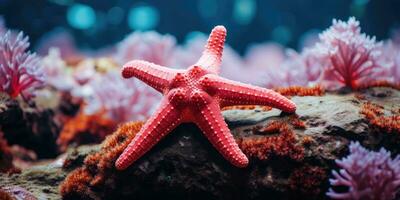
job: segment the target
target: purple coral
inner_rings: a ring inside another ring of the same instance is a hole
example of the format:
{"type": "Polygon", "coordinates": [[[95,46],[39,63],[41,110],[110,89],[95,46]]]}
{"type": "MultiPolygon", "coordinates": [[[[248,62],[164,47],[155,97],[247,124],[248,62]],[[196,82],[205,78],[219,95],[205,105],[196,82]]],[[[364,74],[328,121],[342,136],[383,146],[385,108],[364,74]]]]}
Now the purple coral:
{"type": "Polygon", "coordinates": [[[335,199],[368,200],[373,200],[377,199],[382,200],[390,200],[395,198],[396,193],[400,187],[400,157],[399,155],[393,159],[391,157],[391,153],[383,148],[378,152],[370,151],[364,148],[357,142],[352,142],[349,147],[350,151],[350,155],[340,160],[336,160],[337,165],[342,168],[339,172],[333,170],[332,173],[334,177],[330,182],[332,186],[343,186],[348,187],[348,191],[343,193],[336,192],[331,187],[327,193],[330,198],[335,199]]]}
{"type": "Polygon", "coordinates": [[[348,21],[344,22],[339,20],[333,20],[333,25],[319,36],[320,40],[312,50],[319,58],[319,61],[325,68],[323,75],[323,83],[329,88],[333,88],[339,86],[346,86],[355,89],[359,86],[372,80],[385,75],[388,71],[378,61],[381,53],[380,49],[381,43],[376,43],[375,37],[370,37],[360,32],[359,22],[354,17],[350,17],[348,21]]]}
{"type": "Polygon", "coordinates": [[[176,41],[174,37],[169,35],[160,35],[159,33],[152,31],[148,32],[135,32],[127,36],[123,41],[118,44],[116,53],[115,58],[119,63],[123,64],[131,60],[135,59],[139,59],[148,61],[157,64],[165,66],[170,66],[172,61],[173,56],[172,55],[175,49],[176,41]]]}
{"type": "Polygon", "coordinates": [[[44,81],[43,74],[40,67],[40,60],[36,55],[31,53],[27,50],[29,46],[28,37],[24,37],[23,33],[21,32],[16,36],[9,31],[0,38],[0,92],[4,92],[9,94],[10,96],[14,98],[21,94],[24,98],[28,98],[33,95],[32,91],[42,85],[44,81]]]}
{"type": "Polygon", "coordinates": [[[119,123],[135,120],[143,120],[148,118],[159,101],[161,96],[153,89],[135,80],[130,80],[122,79],[117,71],[111,71],[106,74],[101,76],[97,76],[88,83],[87,87],[91,90],[91,94],[86,97],[85,98],[86,105],[85,110],[89,115],[98,112],[105,111],[109,118],[119,123]]]}

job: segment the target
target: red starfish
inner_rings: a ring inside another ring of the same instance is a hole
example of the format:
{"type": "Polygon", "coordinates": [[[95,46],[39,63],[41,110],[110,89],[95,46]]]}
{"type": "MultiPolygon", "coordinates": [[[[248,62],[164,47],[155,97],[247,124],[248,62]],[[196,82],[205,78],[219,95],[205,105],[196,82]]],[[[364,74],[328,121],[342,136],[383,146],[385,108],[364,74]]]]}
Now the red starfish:
{"type": "Polygon", "coordinates": [[[232,105],[263,105],[275,107],[286,112],[295,112],[296,108],[295,104],[291,101],[277,93],[271,90],[225,79],[217,75],[219,70],[226,33],[226,29],[222,26],[217,26],[211,31],[206,48],[198,62],[186,70],[177,70],[164,67],[151,63],[145,61],[135,60],[125,64],[122,70],[122,76],[125,78],[135,77],[141,80],[165,95],[162,102],[155,114],[148,120],[117,160],[115,164],[117,169],[122,170],[126,168],[138,159],[150,149],[162,138],[181,123],[188,122],[194,122],[218,151],[230,162],[237,167],[244,167],[248,165],[248,159],[239,148],[225,122],[221,113],[220,107],[232,105]]]}

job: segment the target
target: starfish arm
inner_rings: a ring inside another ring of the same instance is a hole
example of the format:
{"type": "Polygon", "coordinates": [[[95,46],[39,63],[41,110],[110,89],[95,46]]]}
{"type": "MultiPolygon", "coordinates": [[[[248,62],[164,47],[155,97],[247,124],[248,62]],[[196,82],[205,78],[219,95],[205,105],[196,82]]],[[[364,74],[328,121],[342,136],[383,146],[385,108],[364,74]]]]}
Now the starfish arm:
{"type": "Polygon", "coordinates": [[[148,151],[158,142],[172,130],[181,123],[180,113],[175,107],[165,100],[160,107],[156,112],[144,125],[121,155],[119,157],[115,163],[116,168],[119,170],[125,169],[138,159],[148,151]]]}
{"type": "Polygon", "coordinates": [[[212,74],[208,74],[202,78],[201,83],[203,87],[211,93],[213,93],[218,96],[221,100],[221,106],[242,105],[260,105],[269,106],[280,109],[285,112],[292,113],[296,111],[296,105],[290,100],[276,92],[272,90],[238,82],[226,79],[212,74]]]}
{"type": "Polygon", "coordinates": [[[195,65],[204,67],[210,71],[217,74],[219,73],[219,68],[221,64],[222,55],[223,51],[226,34],[226,30],[224,26],[216,26],[212,31],[210,35],[202,55],[198,62],[195,65]]]}
{"type": "Polygon", "coordinates": [[[166,87],[168,87],[170,80],[172,80],[175,75],[179,70],[172,69],[165,67],[152,63],[146,61],[138,60],[134,60],[125,64],[122,69],[122,77],[127,78],[135,77],[141,80],[158,91],[163,92],[166,87]]]}
{"type": "Polygon", "coordinates": [[[240,167],[246,167],[248,164],[248,159],[242,151],[241,151],[226,124],[220,111],[220,108],[217,102],[214,101],[210,103],[201,107],[198,111],[200,114],[195,117],[195,123],[202,131],[207,138],[212,144],[222,155],[226,159],[235,166],[240,167]]]}

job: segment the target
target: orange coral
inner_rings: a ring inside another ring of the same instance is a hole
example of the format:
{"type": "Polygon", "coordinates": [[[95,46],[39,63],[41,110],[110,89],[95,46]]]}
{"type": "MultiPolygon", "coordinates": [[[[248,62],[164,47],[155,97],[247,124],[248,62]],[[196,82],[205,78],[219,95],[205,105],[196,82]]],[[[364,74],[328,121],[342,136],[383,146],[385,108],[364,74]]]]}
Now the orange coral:
{"type": "Polygon", "coordinates": [[[115,122],[105,117],[104,112],[101,112],[90,115],[85,114],[82,110],[75,117],[68,120],[64,126],[57,140],[57,143],[62,151],[65,151],[69,144],[74,143],[81,144],[92,143],[96,143],[100,142],[104,140],[105,136],[111,133],[115,130],[116,124],[115,122]]]}
{"type": "Polygon", "coordinates": [[[291,174],[289,178],[289,184],[291,189],[295,191],[298,191],[303,194],[312,195],[319,195],[321,192],[321,185],[325,182],[327,181],[327,177],[328,177],[325,170],[322,167],[306,165],[301,167],[294,170],[291,174]]]}
{"type": "Polygon", "coordinates": [[[84,198],[91,193],[91,187],[95,187],[100,185],[105,184],[105,177],[110,177],[109,174],[115,171],[114,162],[141,128],[143,124],[142,122],[131,122],[122,125],[122,126],[105,140],[100,151],[90,155],[84,160],[84,166],[75,170],[69,174],[61,185],[60,189],[61,195],[65,198],[75,199],[76,198],[84,198]]]}
{"type": "Polygon", "coordinates": [[[378,128],[379,129],[389,133],[400,133],[400,116],[397,112],[393,112],[394,115],[390,116],[385,116],[384,114],[383,107],[376,104],[374,104],[370,102],[367,102],[363,104],[361,108],[360,113],[363,114],[371,125],[378,128]]]}
{"type": "Polygon", "coordinates": [[[357,89],[362,90],[360,89],[365,89],[375,87],[389,87],[395,89],[400,90],[400,83],[394,83],[384,80],[379,80],[381,81],[377,81],[369,82],[365,84],[358,87],[357,89]]]}
{"type": "Polygon", "coordinates": [[[275,121],[257,131],[262,133],[269,134],[268,136],[243,138],[237,141],[239,146],[246,155],[251,158],[256,158],[260,160],[268,160],[271,156],[275,155],[284,157],[288,157],[294,160],[302,160],[304,157],[304,151],[303,147],[296,144],[296,135],[285,122],[275,121]],[[270,135],[274,133],[275,135],[270,135]]]}
{"type": "Polygon", "coordinates": [[[321,96],[325,94],[325,91],[323,87],[319,85],[315,85],[317,86],[311,87],[293,86],[281,88],[276,88],[275,91],[285,96],[321,96]]]}
{"type": "Polygon", "coordinates": [[[290,124],[292,124],[294,128],[301,129],[305,129],[306,127],[305,123],[299,118],[297,114],[292,114],[294,115],[289,116],[289,120],[290,124]]]}

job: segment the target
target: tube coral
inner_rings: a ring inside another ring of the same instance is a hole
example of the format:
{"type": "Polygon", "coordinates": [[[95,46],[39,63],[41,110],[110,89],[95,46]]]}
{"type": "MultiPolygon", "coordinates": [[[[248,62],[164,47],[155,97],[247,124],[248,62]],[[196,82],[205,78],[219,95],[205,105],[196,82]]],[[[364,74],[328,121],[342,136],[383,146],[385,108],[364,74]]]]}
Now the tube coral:
{"type": "Polygon", "coordinates": [[[352,142],[350,145],[350,154],[346,157],[340,160],[336,160],[337,165],[342,169],[339,171],[332,170],[333,178],[329,180],[332,186],[341,186],[348,187],[348,191],[340,193],[335,191],[331,188],[330,188],[326,195],[333,199],[370,200],[380,199],[381,200],[391,200],[395,198],[396,193],[400,187],[400,156],[396,156],[393,160],[391,157],[391,153],[383,148],[378,152],[369,151],[360,145],[359,142],[352,142]]]}
{"type": "Polygon", "coordinates": [[[15,37],[9,30],[5,35],[0,38],[0,92],[4,92],[8,94],[13,98],[14,98],[21,94],[26,100],[33,95],[32,91],[42,85],[44,81],[44,75],[41,70],[39,58],[34,54],[27,52],[29,46],[28,37],[24,37],[23,33],[21,32],[15,37]]]}

